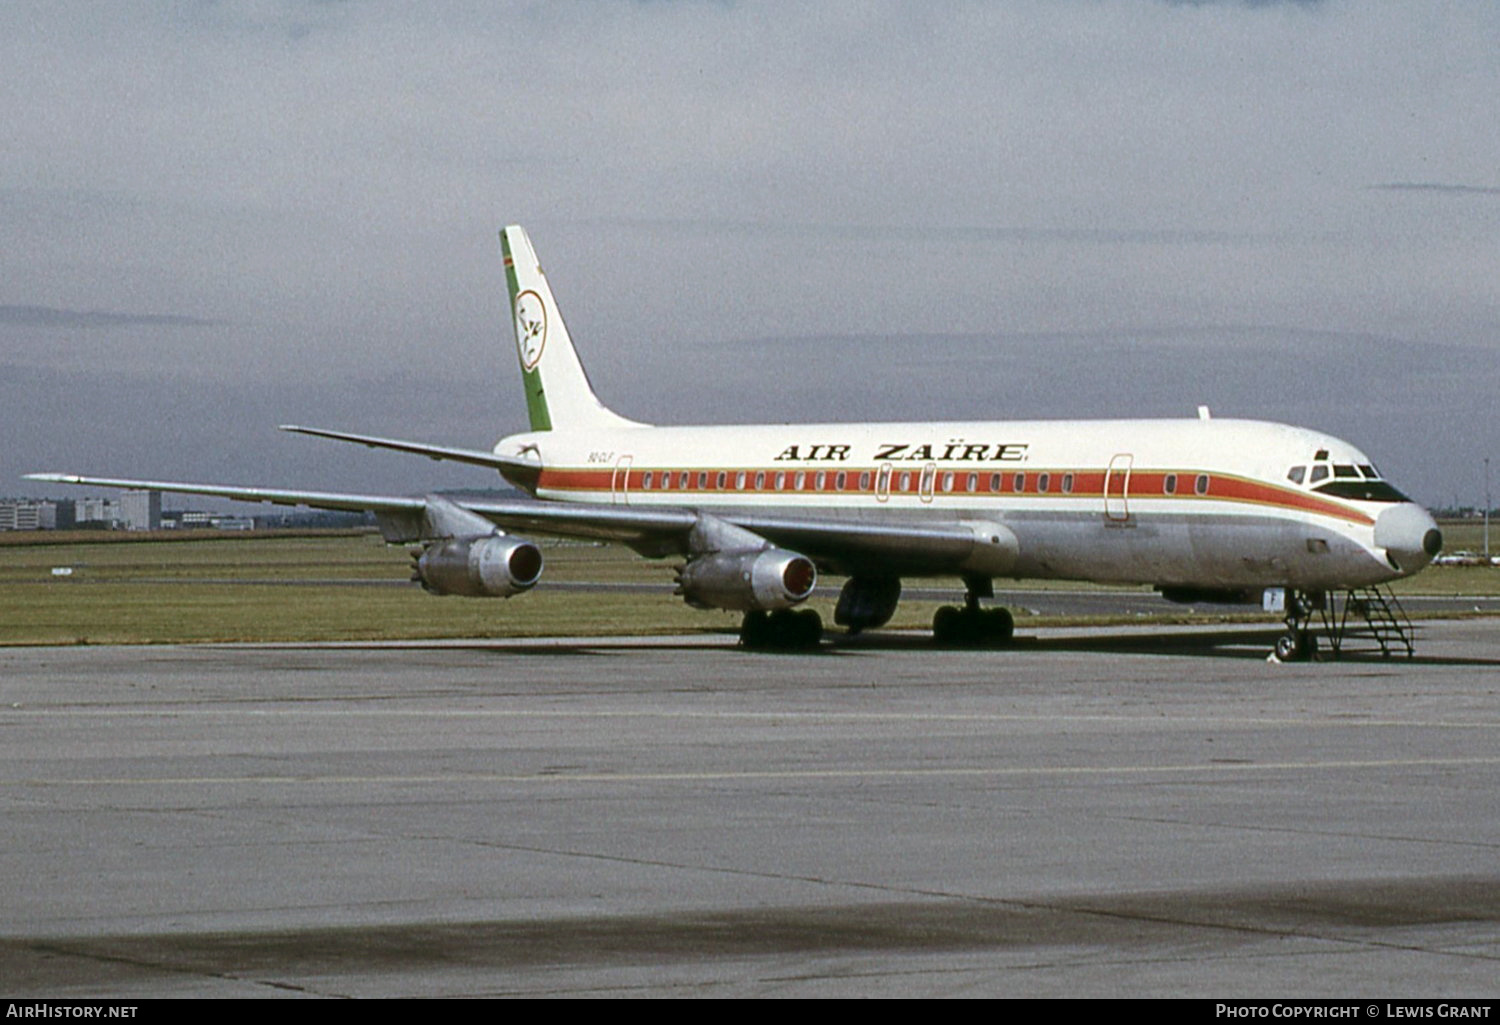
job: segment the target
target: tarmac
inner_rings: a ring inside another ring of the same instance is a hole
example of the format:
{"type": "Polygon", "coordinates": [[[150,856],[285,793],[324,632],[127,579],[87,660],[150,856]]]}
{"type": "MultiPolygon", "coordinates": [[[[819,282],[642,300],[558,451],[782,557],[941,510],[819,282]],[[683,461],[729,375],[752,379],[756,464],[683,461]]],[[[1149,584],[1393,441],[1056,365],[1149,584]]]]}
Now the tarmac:
{"type": "Polygon", "coordinates": [[[1266,629],[1121,629],[1030,633],[1011,651],[939,651],[915,637],[867,638],[806,654],[744,654],[723,637],[316,645],[0,648],[0,989],[7,997],[872,996],[1494,998],[1500,981],[1500,621],[1426,621],[1415,657],[1270,664],[1266,629]]]}

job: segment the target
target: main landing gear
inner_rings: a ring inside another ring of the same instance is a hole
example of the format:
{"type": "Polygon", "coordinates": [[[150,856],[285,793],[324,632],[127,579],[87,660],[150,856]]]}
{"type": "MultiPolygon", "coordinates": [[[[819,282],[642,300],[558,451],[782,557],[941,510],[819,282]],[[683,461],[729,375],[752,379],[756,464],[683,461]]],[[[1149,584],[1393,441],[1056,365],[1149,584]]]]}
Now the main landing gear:
{"type": "Polygon", "coordinates": [[[966,594],[963,607],[945,606],[938,609],[933,618],[933,638],[938,645],[958,647],[999,647],[1011,643],[1014,631],[1013,615],[1004,607],[981,608],[978,601],[982,597],[994,598],[993,583],[987,578],[965,578],[966,594]]]}
{"type": "Polygon", "coordinates": [[[740,631],[740,643],[744,648],[754,650],[815,650],[821,641],[823,629],[821,617],[813,609],[779,609],[768,613],[761,610],[746,611],[740,631]]]}

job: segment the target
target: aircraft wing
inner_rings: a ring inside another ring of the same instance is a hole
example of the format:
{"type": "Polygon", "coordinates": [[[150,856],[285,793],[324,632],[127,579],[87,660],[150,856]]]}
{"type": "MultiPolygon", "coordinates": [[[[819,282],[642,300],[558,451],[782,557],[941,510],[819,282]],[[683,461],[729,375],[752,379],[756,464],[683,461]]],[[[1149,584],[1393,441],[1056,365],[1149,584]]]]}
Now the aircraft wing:
{"type": "Polygon", "coordinates": [[[346,511],[399,512],[422,512],[425,501],[420,498],[288,490],[226,485],[93,477],[58,473],[33,473],[25,475],[26,479],[55,483],[136,490],[155,490],[165,492],[207,495],[248,502],[260,502],[284,505],[303,505],[313,508],[346,511]]]}
{"type": "Polygon", "coordinates": [[[707,519],[724,521],[843,572],[855,572],[864,565],[885,573],[950,571],[991,538],[978,536],[998,527],[959,523],[916,523],[829,518],[770,516],[726,511],[709,514],[688,507],[636,507],[620,505],[543,502],[530,499],[506,500],[449,499],[444,496],[397,496],[277,489],[232,485],[94,477],[59,473],[32,473],[26,479],[62,484],[206,495],[234,500],[344,511],[374,512],[387,541],[394,543],[428,540],[448,534],[434,529],[429,507],[452,503],[504,529],[565,537],[621,541],[653,555],[685,553],[688,534],[707,519]]]}
{"type": "MultiPolygon", "coordinates": [[[[342,511],[374,512],[388,541],[393,543],[429,539],[440,535],[424,532],[422,520],[433,498],[310,491],[216,484],[94,477],[59,473],[32,473],[26,479],[62,484],[204,495],[244,501],[342,511]]],[[[697,521],[696,514],[684,509],[637,510],[605,505],[560,505],[532,500],[498,501],[463,500],[455,503],[503,528],[528,529],[559,536],[630,541],[687,533],[697,521]]]]}

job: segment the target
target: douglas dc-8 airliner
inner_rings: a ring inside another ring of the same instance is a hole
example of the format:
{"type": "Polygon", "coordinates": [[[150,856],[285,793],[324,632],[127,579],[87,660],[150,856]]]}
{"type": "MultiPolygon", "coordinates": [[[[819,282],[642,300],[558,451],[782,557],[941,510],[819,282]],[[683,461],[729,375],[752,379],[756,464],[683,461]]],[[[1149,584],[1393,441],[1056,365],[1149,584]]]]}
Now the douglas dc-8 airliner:
{"type": "Polygon", "coordinates": [[[1155,585],[1167,599],[1258,603],[1284,612],[1288,630],[1275,647],[1282,659],[1306,658],[1316,646],[1311,623],[1327,593],[1369,588],[1419,571],[1440,551],[1441,536],[1431,516],[1385,481],[1367,456],[1346,442],[1315,431],[1272,423],[1209,417],[1174,420],[928,422],[728,426],[653,426],[623,418],[600,403],[586,375],[527,234],[514,225],[501,231],[501,245],[531,430],[503,438],[488,452],[296,426],[282,429],[492,468],[532,500],[458,501],[442,496],[400,497],[44,474],[32,479],[373,512],[388,543],[420,544],[412,578],[436,594],[509,597],[531,589],[543,574],[541,550],[518,532],[620,541],[644,556],[680,559],[678,591],[690,605],[744,612],[740,641],[747,647],[809,647],[820,643],[824,627],[817,613],[803,608],[821,571],[848,576],[835,607],[834,622],[854,633],[886,625],[896,609],[904,576],[955,576],[966,586],[966,602],[937,611],[933,636],[943,644],[998,644],[1010,639],[1014,621],[1004,608],[982,607],[997,578],[1040,578],[1155,585]]]}

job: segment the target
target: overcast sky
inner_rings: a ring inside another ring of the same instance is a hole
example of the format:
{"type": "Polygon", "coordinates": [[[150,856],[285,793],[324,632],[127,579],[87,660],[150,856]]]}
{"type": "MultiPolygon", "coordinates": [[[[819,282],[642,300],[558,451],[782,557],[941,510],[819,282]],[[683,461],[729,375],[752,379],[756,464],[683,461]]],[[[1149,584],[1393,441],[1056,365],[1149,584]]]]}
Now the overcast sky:
{"type": "Polygon", "coordinates": [[[1482,497],[1482,457],[1500,454],[1500,4],[1490,2],[1059,0],[931,3],[677,2],[434,3],[289,1],[133,3],[10,0],[0,7],[0,401],[4,410],[0,494],[73,494],[18,480],[32,469],[400,492],[491,483],[482,471],[276,433],[274,423],[294,422],[482,447],[525,423],[496,237],[504,222],[527,226],[599,392],[624,414],[654,422],[1190,415],[1203,402],[1218,414],[1293,421],[1349,438],[1419,499],[1436,505],[1482,497]]]}

